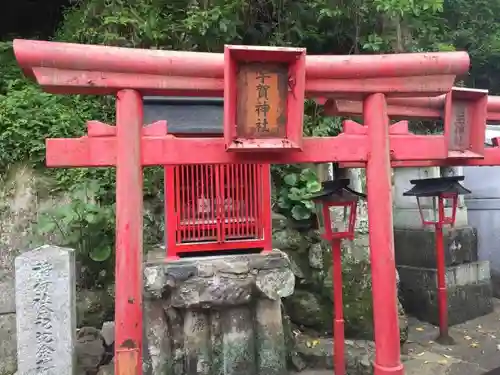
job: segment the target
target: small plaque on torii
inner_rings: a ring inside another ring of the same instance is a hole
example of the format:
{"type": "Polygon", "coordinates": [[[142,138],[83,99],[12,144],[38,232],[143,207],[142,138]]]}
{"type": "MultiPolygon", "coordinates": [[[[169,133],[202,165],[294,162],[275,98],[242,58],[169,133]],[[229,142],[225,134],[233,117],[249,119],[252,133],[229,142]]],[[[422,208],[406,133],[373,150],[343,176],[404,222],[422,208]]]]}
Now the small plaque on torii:
{"type": "Polygon", "coordinates": [[[488,91],[484,90],[454,87],[446,96],[444,111],[444,129],[447,145],[449,158],[481,158],[484,153],[484,147],[487,109],[488,91]]]}
{"type": "Polygon", "coordinates": [[[265,47],[233,46],[225,46],[225,71],[224,78],[225,82],[224,99],[224,136],[227,150],[234,151],[265,151],[289,149],[301,149],[305,83],[305,49],[295,48],[265,47]]]}

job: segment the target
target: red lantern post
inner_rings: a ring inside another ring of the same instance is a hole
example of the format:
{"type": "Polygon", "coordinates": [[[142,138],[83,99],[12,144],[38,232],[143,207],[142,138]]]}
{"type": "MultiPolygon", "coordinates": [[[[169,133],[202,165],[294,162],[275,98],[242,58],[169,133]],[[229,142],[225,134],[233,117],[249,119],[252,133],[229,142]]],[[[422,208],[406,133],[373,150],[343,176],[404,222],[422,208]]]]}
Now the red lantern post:
{"type": "Polygon", "coordinates": [[[437,274],[439,321],[439,335],[436,341],[444,345],[450,345],[454,343],[453,338],[449,335],[448,324],[448,315],[445,260],[443,226],[448,225],[453,226],[455,222],[456,212],[458,204],[458,195],[472,193],[458,182],[463,180],[464,176],[455,176],[451,177],[447,177],[413,180],[409,181],[416,186],[403,194],[405,196],[416,196],[421,218],[423,225],[431,225],[435,227],[436,254],[437,274]],[[426,214],[425,208],[421,200],[426,198],[432,200],[430,214],[426,214]],[[446,215],[448,201],[451,201],[451,215],[446,215]]]}
{"type": "Polygon", "coordinates": [[[345,375],[345,353],[344,330],[343,305],[343,288],[341,254],[341,246],[343,238],[353,240],[357,209],[358,197],[365,195],[352,191],[348,186],[350,181],[347,178],[323,183],[323,191],[314,196],[317,212],[318,226],[322,233],[323,238],[331,244],[332,248],[332,275],[334,296],[334,323],[333,327],[334,335],[334,370],[337,375],[345,375]]]}

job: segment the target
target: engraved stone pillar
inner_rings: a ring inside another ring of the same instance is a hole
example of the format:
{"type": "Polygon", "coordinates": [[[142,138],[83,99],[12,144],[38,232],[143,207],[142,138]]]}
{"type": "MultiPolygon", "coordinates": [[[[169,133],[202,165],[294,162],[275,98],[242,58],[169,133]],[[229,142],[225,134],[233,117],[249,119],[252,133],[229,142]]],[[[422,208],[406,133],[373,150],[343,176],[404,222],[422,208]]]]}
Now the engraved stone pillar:
{"type": "Polygon", "coordinates": [[[75,304],[74,255],[73,250],[46,245],[18,256],[15,261],[16,275],[16,303],[18,371],[19,375],[36,374],[54,375],[65,374],[73,374],[75,370],[74,352],[76,329],[75,304]]]}

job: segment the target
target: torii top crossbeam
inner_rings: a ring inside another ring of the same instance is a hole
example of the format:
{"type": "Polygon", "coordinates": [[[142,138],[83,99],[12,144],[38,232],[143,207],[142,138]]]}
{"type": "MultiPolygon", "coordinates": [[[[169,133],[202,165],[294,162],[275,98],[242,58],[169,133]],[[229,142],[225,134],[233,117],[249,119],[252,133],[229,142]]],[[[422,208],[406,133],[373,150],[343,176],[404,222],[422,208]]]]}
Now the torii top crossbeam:
{"type": "MultiPolygon", "coordinates": [[[[54,93],[66,93],[109,94],[127,88],[140,90],[143,95],[188,96],[223,96],[224,78],[224,54],[138,49],[26,40],[14,40],[14,51],[18,62],[26,75],[35,79],[46,91],[54,93]]],[[[420,95],[429,96],[441,94],[449,91],[456,76],[468,71],[470,62],[468,54],[463,52],[439,53],[397,54],[390,55],[306,56],[306,95],[317,97],[324,93],[347,97],[375,92],[380,92],[396,96],[420,95]],[[400,77],[406,77],[403,85],[400,77]]],[[[260,53],[266,47],[258,47],[255,53],[260,53]]],[[[274,51],[278,49],[269,47],[274,51]]]]}

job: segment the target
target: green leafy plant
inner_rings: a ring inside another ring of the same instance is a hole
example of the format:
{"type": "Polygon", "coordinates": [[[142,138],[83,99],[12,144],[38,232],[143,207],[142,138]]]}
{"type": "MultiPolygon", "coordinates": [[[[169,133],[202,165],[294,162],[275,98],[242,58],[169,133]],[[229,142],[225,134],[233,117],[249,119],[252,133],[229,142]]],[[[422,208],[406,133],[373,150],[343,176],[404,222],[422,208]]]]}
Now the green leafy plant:
{"type": "Polygon", "coordinates": [[[301,221],[310,219],[314,210],[315,206],[314,202],[309,197],[313,194],[321,191],[321,184],[315,171],[311,168],[299,168],[301,166],[291,165],[285,167],[281,172],[283,175],[283,180],[279,190],[277,204],[281,211],[291,215],[294,220],[301,221]]]}
{"type": "Polygon", "coordinates": [[[59,245],[76,249],[77,259],[82,265],[82,278],[92,285],[104,283],[105,279],[112,277],[113,257],[115,221],[114,207],[101,204],[99,198],[103,191],[98,181],[92,181],[86,185],[71,190],[68,203],[52,207],[40,214],[36,227],[37,233],[44,236],[52,235],[59,245]]]}
{"type": "MultiPolygon", "coordinates": [[[[321,190],[321,185],[314,166],[308,165],[285,165],[283,166],[273,166],[272,171],[274,187],[273,206],[284,215],[300,222],[304,222],[312,219],[315,206],[309,196],[321,190]]],[[[341,119],[337,117],[327,117],[323,115],[323,107],[312,100],[305,101],[304,128],[304,136],[312,137],[333,136],[337,135],[340,131],[341,127],[341,119]]]]}

